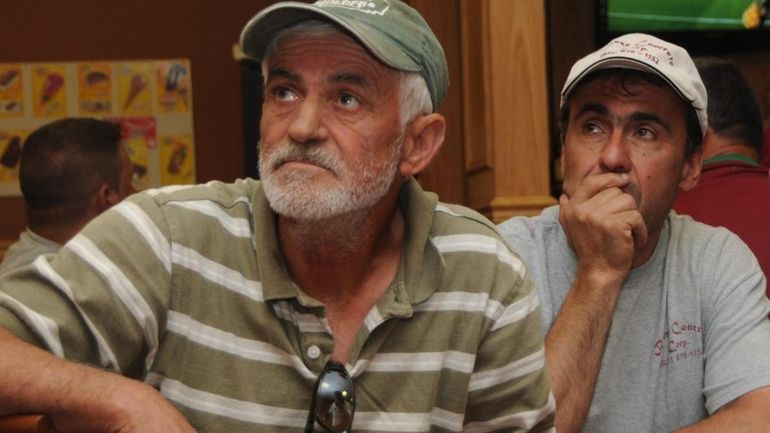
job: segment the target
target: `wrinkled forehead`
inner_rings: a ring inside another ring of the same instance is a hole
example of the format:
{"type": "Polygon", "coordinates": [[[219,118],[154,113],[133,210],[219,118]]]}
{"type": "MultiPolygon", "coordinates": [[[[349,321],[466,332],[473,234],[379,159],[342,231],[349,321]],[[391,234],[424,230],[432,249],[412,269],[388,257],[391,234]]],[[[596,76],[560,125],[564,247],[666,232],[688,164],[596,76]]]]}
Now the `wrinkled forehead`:
{"type": "Polygon", "coordinates": [[[637,96],[643,93],[651,92],[658,93],[670,93],[681,99],[676,91],[667,82],[657,75],[642,71],[627,69],[604,69],[592,73],[585,78],[577,85],[568,97],[568,101],[576,94],[587,86],[610,93],[627,96],[637,96]]]}
{"type": "Polygon", "coordinates": [[[642,80],[622,80],[614,77],[596,79],[575,90],[568,101],[572,115],[577,115],[581,112],[589,111],[610,116],[624,116],[630,113],[638,113],[643,112],[652,115],[659,113],[666,113],[669,117],[678,111],[682,114],[681,120],[677,114],[671,121],[685,121],[686,110],[689,105],[670,87],[663,85],[659,85],[642,80]]]}
{"type": "Polygon", "coordinates": [[[683,113],[682,121],[686,123],[686,113],[690,106],[677,92],[658,76],[638,71],[627,70],[618,72],[613,72],[607,71],[599,71],[587,77],[577,85],[568,97],[562,109],[562,117],[569,113],[571,117],[576,114],[575,110],[582,110],[585,104],[596,104],[598,99],[602,99],[606,102],[612,100],[621,104],[647,105],[649,110],[654,112],[666,108],[674,107],[683,113]],[[579,100],[580,108],[574,103],[579,100]]]}

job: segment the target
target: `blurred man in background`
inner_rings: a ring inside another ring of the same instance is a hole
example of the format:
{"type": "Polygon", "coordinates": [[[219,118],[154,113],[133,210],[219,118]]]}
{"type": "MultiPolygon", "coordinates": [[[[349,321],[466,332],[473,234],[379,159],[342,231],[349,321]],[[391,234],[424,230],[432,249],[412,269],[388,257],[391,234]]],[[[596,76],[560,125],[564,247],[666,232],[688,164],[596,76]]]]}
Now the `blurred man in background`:
{"type": "Polygon", "coordinates": [[[47,124],[32,132],[24,143],[21,154],[19,180],[24,199],[27,219],[27,228],[20,236],[19,240],[9,247],[0,266],[1,273],[29,264],[41,254],[56,252],[93,218],[134,192],[131,182],[133,171],[126,147],[121,142],[120,127],[115,124],[90,118],[65,118],[47,124]]]}
{"type": "Polygon", "coordinates": [[[749,246],[756,256],[766,276],[770,274],[770,190],[770,178],[768,168],[758,164],[763,148],[763,126],[759,107],[754,89],[738,68],[728,61],[717,59],[700,59],[695,62],[708,94],[708,132],[704,140],[701,178],[696,186],[688,191],[681,191],[674,202],[674,208],[678,213],[690,215],[697,220],[713,226],[723,226],[735,233],[749,246]]]}

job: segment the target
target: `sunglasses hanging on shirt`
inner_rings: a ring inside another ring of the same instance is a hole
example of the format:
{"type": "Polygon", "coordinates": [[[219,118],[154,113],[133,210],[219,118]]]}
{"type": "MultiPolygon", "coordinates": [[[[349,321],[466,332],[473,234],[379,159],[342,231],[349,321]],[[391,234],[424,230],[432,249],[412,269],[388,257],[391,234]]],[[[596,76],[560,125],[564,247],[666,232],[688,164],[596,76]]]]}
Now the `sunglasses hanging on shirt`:
{"type": "Polygon", "coordinates": [[[313,433],[315,421],[328,433],[350,433],[355,410],[355,388],[349,373],[343,364],[335,361],[328,361],[316,382],[305,431],[305,433],[313,433]]]}

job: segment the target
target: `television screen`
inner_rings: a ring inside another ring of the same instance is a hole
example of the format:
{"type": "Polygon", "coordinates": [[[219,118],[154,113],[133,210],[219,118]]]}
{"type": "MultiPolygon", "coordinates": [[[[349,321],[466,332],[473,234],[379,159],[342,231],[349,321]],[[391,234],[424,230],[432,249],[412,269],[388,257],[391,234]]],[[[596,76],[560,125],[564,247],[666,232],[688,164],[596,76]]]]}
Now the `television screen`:
{"type": "Polygon", "coordinates": [[[622,33],[642,30],[647,31],[722,30],[730,29],[737,30],[742,30],[759,27],[759,19],[762,14],[762,7],[760,3],[753,0],[607,0],[607,23],[609,32],[622,33]]]}
{"type": "Polygon", "coordinates": [[[604,43],[613,37],[624,33],[635,32],[649,33],[682,45],[695,54],[762,49],[770,49],[770,0],[599,0],[599,43],[604,43]]]}

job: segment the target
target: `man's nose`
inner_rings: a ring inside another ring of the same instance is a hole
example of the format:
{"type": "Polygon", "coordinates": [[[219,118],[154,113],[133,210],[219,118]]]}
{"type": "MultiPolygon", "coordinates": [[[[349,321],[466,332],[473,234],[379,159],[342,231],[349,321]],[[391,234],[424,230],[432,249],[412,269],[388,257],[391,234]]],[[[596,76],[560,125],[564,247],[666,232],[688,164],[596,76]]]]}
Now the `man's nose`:
{"type": "Polygon", "coordinates": [[[630,171],[632,165],[627,142],[622,132],[618,131],[611,134],[602,148],[599,162],[602,169],[607,172],[622,173],[630,171]]]}
{"type": "Polygon", "coordinates": [[[328,136],[328,131],[323,118],[324,116],[323,106],[317,99],[308,97],[301,101],[294,114],[288,129],[289,138],[296,143],[303,144],[313,144],[324,141],[328,136]]]}

